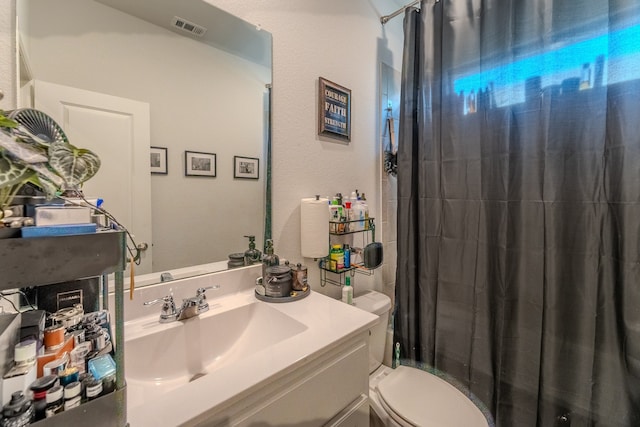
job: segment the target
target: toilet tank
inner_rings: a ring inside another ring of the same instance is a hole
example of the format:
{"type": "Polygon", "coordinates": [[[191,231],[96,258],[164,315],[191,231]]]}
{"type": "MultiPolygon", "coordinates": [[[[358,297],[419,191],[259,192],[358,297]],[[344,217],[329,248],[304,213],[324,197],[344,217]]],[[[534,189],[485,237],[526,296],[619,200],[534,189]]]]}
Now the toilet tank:
{"type": "Polygon", "coordinates": [[[378,322],[373,325],[370,329],[369,354],[369,372],[371,373],[377,369],[382,363],[384,359],[384,355],[387,329],[389,320],[389,315],[391,307],[391,300],[387,295],[374,291],[370,291],[353,299],[354,305],[355,306],[378,316],[378,322]]]}

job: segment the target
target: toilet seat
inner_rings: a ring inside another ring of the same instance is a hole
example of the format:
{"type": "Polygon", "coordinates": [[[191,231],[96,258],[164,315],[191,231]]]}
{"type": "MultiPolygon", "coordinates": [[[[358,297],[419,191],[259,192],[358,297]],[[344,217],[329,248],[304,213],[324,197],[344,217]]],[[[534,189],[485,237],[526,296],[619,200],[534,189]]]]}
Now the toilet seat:
{"type": "Polygon", "coordinates": [[[399,366],[379,381],[375,388],[381,405],[387,413],[398,425],[406,427],[429,427],[433,426],[442,427],[487,427],[486,419],[479,409],[463,394],[449,383],[436,376],[415,368],[404,366],[399,366]]]}

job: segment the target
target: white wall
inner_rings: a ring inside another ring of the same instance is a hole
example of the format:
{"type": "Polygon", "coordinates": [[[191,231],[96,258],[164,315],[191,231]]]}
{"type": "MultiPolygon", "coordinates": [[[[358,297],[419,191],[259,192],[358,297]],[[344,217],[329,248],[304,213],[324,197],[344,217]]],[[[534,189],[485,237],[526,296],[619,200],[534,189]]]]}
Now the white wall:
{"type": "MultiPolygon", "coordinates": [[[[381,219],[381,169],[380,124],[378,119],[380,62],[384,61],[397,69],[401,69],[402,17],[397,17],[384,27],[380,23],[379,18],[396,10],[399,4],[386,0],[318,0],[314,1],[278,0],[206,0],[213,4],[273,33],[273,166],[273,231],[276,253],[290,260],[302,260],[300,252],[300,199],[318,194],[325,196],[340,192],[348,194],[354,189],[366,193],[372,216],[381,219]],[[348,145],[317,137],[317,86],[320,75],[352,90],[352,140],[348,145]]],[[[329,285],[320,290],[318,269],[310,258],[303,261],[309,268],[310,281],[315,290],[338,297],[339,287],[329,285]]],[[[380,270],[372,278],[356,275],[355,290],[372,287],[382,291],[380,270]]],[[[381,226],[375,238],[381,242],[381,226]]]]}
{"type": "Polygon", "coordinates": [[[3,99],[0,99],[0,109],[7,110],[15,107],[16,103],[16,81],[17,77],[16,68],[16,40],[15,33],[16,29],[15,24],[15,0],[0,0],[0,89],[4,94],[3,99]]]}
{"type": "MultiPolygon", "coordinates": [[[[350,192],[356,188],[367,194],[373,217],[381,218],[381,160],[379,110],[379,64],[382,60],[396,69],[401,69],[402,17],[397,17],[383,28],[378,18],[397,9],[399,3],[382,0],[207,0],[213,4],[272,33],[273,38],[273,235],[277,254],[293,261],[302,261],[300,253],[300,199],[318,194],[325,195],[350,192]],[[317,83],[320,76],[352,89],[352,141],[347,145],[319,138],[317,134],[317,83]]],[[[319,273],[312,260],[308,259],[303,262],[309,266],[310,281],[315,290],[338,296],[340,289],[330,285],[323,289],[319,288],[319,273]]],[[[383,288],[380,283],[367,283],[358,275],[355,286],[383,288]]],[[[0,10],[0,18],[7,14],[6,10],[0,10]]],[[[377,272],[373,280],[382,280],[377,272]]]]}

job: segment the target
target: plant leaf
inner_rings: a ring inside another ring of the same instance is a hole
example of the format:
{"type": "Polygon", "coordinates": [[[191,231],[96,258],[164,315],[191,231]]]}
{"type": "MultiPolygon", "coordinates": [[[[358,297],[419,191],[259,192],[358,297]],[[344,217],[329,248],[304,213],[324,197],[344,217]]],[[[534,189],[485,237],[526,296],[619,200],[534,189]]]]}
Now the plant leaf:
{"type": "Polygon", "coordinates": [[[37,148],[32,145],[17,141],[11,136],[0,130],[0,146],[12,157],[24,163],[42,163],[48,160],[46,153],[42,150],[37,148]]]}
{"type": "Polygon", "coordinates": [[[18,123],[11,119],[7,118],[4,114],[0,112],[0,127],[9,128],[14,128],[18,126],[18,123]]]}
{"type": "Polygon", "coordinates": [[[70,144],[59,142],[55,142],[50,145],[49,150],[49,164],[57,174],[63,178],[68,189],[73,189],[78,190],[81,184],[95,175],[100,167],[100,159],[96,154],[86,149],[79,149],[70,144]]]}
{"type": "Polygon", "coordinates": [[[39,178],[48,180],[56,186],[58,190],[62,190],[65,184],[65,180],[54,171],[50,170],[45,164],[33,164],[28,167],[35,171],[39,178]]]}
{"type": "Polygon", "coordinates": [[[28,181],[35,185],[43,191],[44,191],[47,201],[57,197],[57,193],[60,187],[52,182],[48,179],[43,176],[37,175],[39,174],[34,174],[32,178],[28,181]]]}
{"type": "Polygon", "coordinates": [[[23,165],[13,162],[0,151],[0,188],[7,187],[26,182],[34,173],[28,166],[23,165]]]}
{"type": "Polygon", "coordinates": [[[48,147],[50,144],[50,142],[46,141],[38,136],[33,134],[31,131],[21,124],[17,124],[17,126],[11,129],[11,132],[14,136],[27,143],[39,145],[43,147],[48,147]]]}

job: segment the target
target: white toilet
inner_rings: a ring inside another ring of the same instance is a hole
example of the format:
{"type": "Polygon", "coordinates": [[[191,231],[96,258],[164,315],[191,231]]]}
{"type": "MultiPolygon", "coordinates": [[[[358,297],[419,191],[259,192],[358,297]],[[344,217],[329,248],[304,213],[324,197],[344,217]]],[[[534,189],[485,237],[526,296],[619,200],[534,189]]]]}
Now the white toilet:
{"type": "Polygon", "coordinates": [[[379,321],[370,329],[369,388],[372,426],[433,427],[488,427],[487,420],[480,410],[463,394],[452,385],[436,376],[416,368],[401,366],[394,369],[382,364],[383,360],[391,301],[386,295],[371,291],[353,299],[355,306],[379,316],[379,321]]]}

